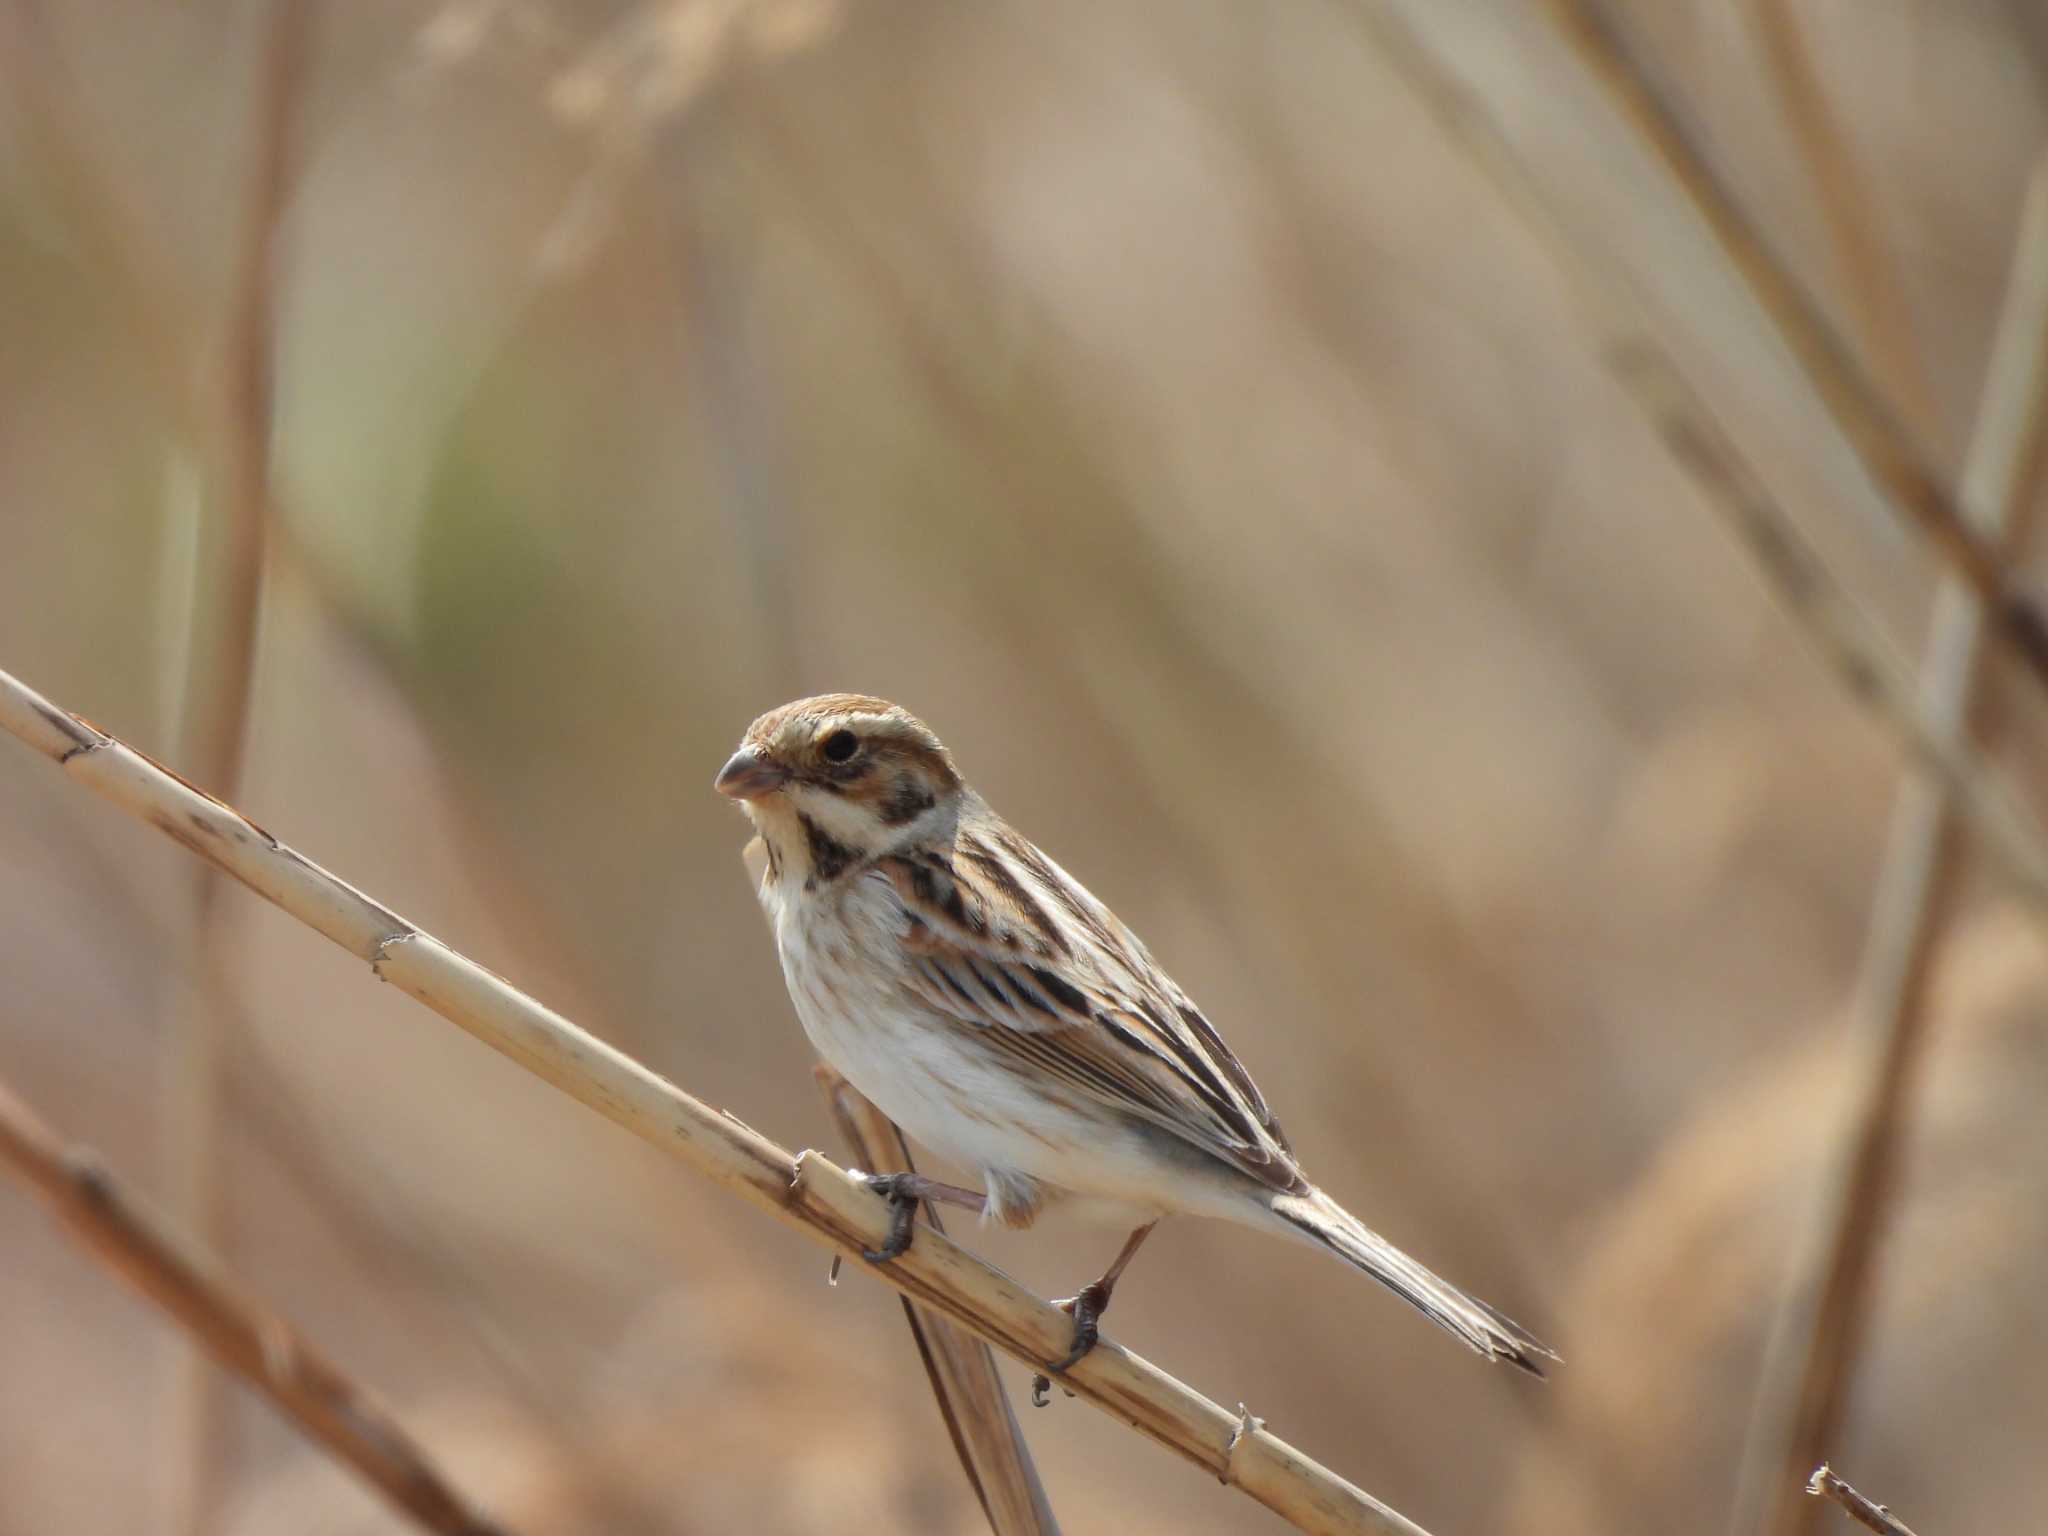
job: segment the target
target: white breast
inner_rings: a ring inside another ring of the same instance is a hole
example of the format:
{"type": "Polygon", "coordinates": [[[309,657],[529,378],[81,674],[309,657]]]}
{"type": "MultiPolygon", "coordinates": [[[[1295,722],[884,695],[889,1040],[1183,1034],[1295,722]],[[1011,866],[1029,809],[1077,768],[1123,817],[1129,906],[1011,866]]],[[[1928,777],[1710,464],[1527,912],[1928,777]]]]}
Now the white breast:
{"type": "Polygon", "coordinates": [[[761,895],[773,925],[789,991],[807,1035],[819,1054],[923,1146],[971,1168],[1019,1171],[1056,1189],[1099,1197],[1124,1213],[1186,1208],[1169,1169],[1161,1166],[1151,1139],[1101,1113],[1035,1093],[1009,1068],[962,1036],[957,1022],[936,1018],[903,982],[905,914],[887,878],[875,872],[808,895],[786,883],[763,887],[761,895]]]}

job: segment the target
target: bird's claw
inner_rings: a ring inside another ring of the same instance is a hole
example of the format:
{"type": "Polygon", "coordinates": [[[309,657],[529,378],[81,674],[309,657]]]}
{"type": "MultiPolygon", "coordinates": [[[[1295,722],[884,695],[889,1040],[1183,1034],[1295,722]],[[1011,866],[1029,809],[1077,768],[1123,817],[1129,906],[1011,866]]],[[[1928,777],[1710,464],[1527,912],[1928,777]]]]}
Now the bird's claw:
{"type": "Polygon", "coordinates": [[[863,1258],[872,1263],[885,1263],[900,1257],[911,1245],[916,1212],[919,1200],[912,1174],[862,1174],[867,1187],[891,1203],[892,1219],[890,1231],[881,1248],[861,1250],[863,1258]]]}
{"type": "Polygon", "coordinates": [[[1091,1351],[1099,1340],[1099,1320],[1108,1303],[1108,1294],[1098,1281],[1085,1286],[1072,1297],[1058,1301],[1054,1304],[1074,1317],[1075,1324],[1072,1347],[1066,1356],[1050,1367],[1052,1374],[1063,1374],[1091,1351]]]}
{"type": "MultiPolygon", "coordinates": [[[[1062,1375],[1092,1350],[1099,1340],[1099,1320],[1108,1303],[1108,1289],[1099,1282],[1092,1282],[1072,1297],[1056,1301],[1054,1305],[1073,1316],[1075,1323],[1072,1347],[1066,1356],[1049,1367],[1051,1375],[1062,1375]]],[[[1033,1407],[1047,1407],[1052,1382],[1048,1374],[1038,1374],[1032,1379],[1031,1400],[1033,1407]]]]}
{"type": "MultiPolygon", "coordinates": [[[[1049,1377],[1043,1374],[1034,1375],[1031,1390],[1031,1404],[1038,1409],[1049,1405],[1052,1382],[1049,1377]]],[[[1073,1393],[1069,1390],[1067,1395],[1071,1397],[1073,1393]]]]}

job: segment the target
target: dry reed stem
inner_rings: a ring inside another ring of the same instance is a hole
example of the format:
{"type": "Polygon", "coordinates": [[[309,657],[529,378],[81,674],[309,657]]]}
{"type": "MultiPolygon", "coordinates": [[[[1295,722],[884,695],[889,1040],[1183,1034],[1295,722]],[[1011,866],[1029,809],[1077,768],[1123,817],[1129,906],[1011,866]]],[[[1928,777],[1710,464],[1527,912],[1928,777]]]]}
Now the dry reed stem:
{"type": "MultiPolygon", "coordinates": [[[[904,1297],[901,1302],[937,1403],[963,1467],[995,1536],[1058,1536],[1059,1528],[1007,1394],[1000,1383],[990,1346],[951,1322],[904,1297]]],[[[814,1069],[819,1086],[859,1168],[876,1173],[916,1171],[899,1128],[836,1071],[821,1063],[814,1069]]],[[[935,1230],[943,1230],[936,1206],[926,1202],[924,1218],[935,1230]]]]}
{"type": "MultiPolygon", "coordinates": [[[[273,0],[260,25],[248,134],[250,165],[223,343],[216,433],[195,446],[210,453],[206,483],[217,506],[212,540],[202,540],[197,558],[215,569],[197,588],[214,600],[195,604],[180,714],[181,751],[202,778],[233,798],[240,790],[253,688],[271,506],[274,323],[281,220],[298,154],[300,106],[315,14],[313,0],[273,0]]],[[[225,1061],[235,1034],[228,978],[232,944],[220,903],[221,876],[201,870],[193,906],[198,985],[182,988],[163,1085],[163,1129],[171,1211],[209,1249],[227,1250],[227,1200],[222,1163],[225,1061]]],[[[165,1437],[167,1528],[196,1536],[214,1525],[227,1406],[220,1378],[193,1349],[173,1362],[165,1437]]]]}
{"type": "Polygon", "coordinates": [[[1889,726],[1913,757],[1941,780],[2008,882],[2042,921],[2048,921],[2048,838],[2024,801],[1968,745],[1944,732],[1923,714],[1912,672],[1873,620],[1859,607],[1725,431],[1656,333],[1647,301],[1593,240],[1579,238],[1471,91],[1441,64],[1385,0],[1363,0],[1350,8],[1394,72],[1412,88],[1442,130],[1522,216],[1568,279],[1595,336],[1598,355],[1712,508],[1749,552],[1758,570],[1857,702],[1889,726]]]}
{"type": "Polygon", "coordinates": [[[219,1364],[239,1375],[314,1441],[355,1469],[397,1508],[425,1529],[454,1536],[498,1536],[504,1529],[473,1508],[379,1405],[275,1314],[234,1291],[203,1246],[189,1243],[122,1188],[88,1152],[66,1146],[4,1083],[0,1083],[0,1161],[39,1194],[59,1220],[91,1255],[168,1315],[219,1364]]]}
{"type": "MultiPolygon", "coordinates": [[[[1822,1192],[1810,1247],[1797,1256],[1790,1286],[1774,1321],[1738,1481],[1735,1530],[1793,1535],[1811,1529],[1816,1508],[1799,1494],[1800,1475],[1824,1453],[1840,1428],[1851,1365],[1861,1339],[1896,1161],[1910,1124],[1910,1093],[1928,1022],[1931,961],[1963,867],[1943,785],[1916,773],[1901,784],[1862,963],[1850,1063],[1859,1080],[1844,1126],[1840,1157],[1822,1192]]],[[[2048,159],[2043,160],[2030,185],[1963,482],[1963,505],[1985,536],[2012,553],[2018,546],[2048,458],[2048,159]]],[[[1932,727],[1954,742],[1967,741],[1983,664],[1981,605],[1970,590],[1951,576],[1940,585],[1920,682],[1922,705],[1932,727]]]]}
{"type": "Polygon", "coordinates": [[[1924,533],[1949,567],[1964,579],[1995,621],[1998,631],[2043,686],[2048,686],[2048,621],[2037,606],[2010,584],[1996,547],[1974,529],[1906,429],[1813,302],[1782,264],[1634,60],[1613,24],[1594,0],[1542,0],[1556,28],[1605,90],[1619,112],[1694,208],[1790,349],[1819,397],[1884,497],[1924,533]]]}
{"type": "Polygon", "coordinates": [[[1939,412],[1914,335],[1905,285],[1880,232],[1878,214],[1846,132],[1829,101],[1792,0],[1750,0],[1745,11],[1812,187],[1827,230],[1836,278],[1856,326],[1862,331],[1874,370],[1923,442],[1939,431],[1939,412]]]}
{"type": "MultiPolygon", "coordinates": [[[[69,777],[208,860],[372,967],[375,973],[499,1052],[745,1200],[852,1259],[883,1241],[891,1222],[888,1203],[814,1150],[792,1154],[727,1113],[714,1110],[329,873],[242,816],[125,744],[52,704],[0,671],[0,725],[60,765],[69,777]]],[[[1305,1530],[1421,1536],[1420,1528],[1238,1413],[1234,1414],[1107,1339],[1060,1379],[1074,1392],[1305,1530]]],[[[1063,1357],[1071,1341],[1072,1318],[928,1228],[899,1260],[867,1267],[880,1279],[1038,1370],[1063,1357]]]]}
{"type": "Polygon", "coordinates": [[[1914,1536],[1913,1532],[1886,1507],[1870,1500],[1833,1472],[1824,1462],[1815,1469],[1805,1487],[1807,1495],[1832,1499],[1857,1521],[1885,1536],[1914,1536]]]}

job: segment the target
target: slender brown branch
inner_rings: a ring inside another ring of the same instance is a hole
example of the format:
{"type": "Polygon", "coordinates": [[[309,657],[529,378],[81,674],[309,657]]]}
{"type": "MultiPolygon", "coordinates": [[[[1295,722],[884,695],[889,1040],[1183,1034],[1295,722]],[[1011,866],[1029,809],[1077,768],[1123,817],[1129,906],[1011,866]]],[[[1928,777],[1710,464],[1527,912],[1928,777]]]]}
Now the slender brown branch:
{"type": "Polygon", "coordinates": [[[1630,126],[1671,175],[1786,342],[1821,400],[1887,500],[1926,535],[1935,549],[1985,605],[2000,633],[2044,686],[2048,686],[2048,618],[2012,584],[1995,547],[1970,525],[1957,501],[1823,314],[1781,262],[1629,52],[1623,39],[1595,0],[1543,0],[1556,28],[1596,78],[1630,126]]]}
{"type": "Polygon", "coordinates": [[[1861,610],[1731,438],[1660,339],[1636,287],[1592,241],[1578,238],[1472,92],[1439,62],[1385,0],[1359,0],[1347,8],[1398,75],[1412,88],[1450,141],[1471,160],[1543,241],[1578,299],[1595,336],[1600,358],[1714,511],[1749,552],[1757,569],[1857,702],[1893,730],[1907,750],[1944,784],[2004,876],[2038,916],[2048,921],[2048,838],[2025,803],[1963,743],[1924,716],[1911,670],[1872,619],[1861,610]]]}
{"type": "Polygon", "coordinates": [[[1905,286],[1880,231],[1877,211],[1847,134],[1831,104],[1792,0],[1748,0],[1747,14],[1826,227],[1837,281],[1857,329],[1862,333],[1872,365],[1910,425],[1925,442],[1939,429],[1939,414],[1913,330],[1905,286]]]}
{"type": "Polygon", "coordinates": [[[1812,1474],[1804,1489],[1808,1495],[1831,1499],[1860,1523],[1886,1536],[1914,1536],[1913,1532],[1886,1507],[1870,1500],[1833,1472],[1824,1462],[1812,1474]]]}
{"type": "Polygon", "coordinates": [[[93,1257],[167,1314],[220,1365],[240,1376],[314,1441],[354,1468],[394,1506],[424,1528],[452,1536],[497,1536],[504,1529],[475,1509],[377,1403],[277,1315],[233,1290],[210,1255],[188,1243],[122,1188],[88,1152],[67,1148],[4,1083],[0,1083],[0,1163],[38,1193],[63,1225],[93,1257]]]}
{"type": "MultiPolygon", "coordinates": [[[[1736,1529],[1792,1535],[1812,1528],[1813,1506],[1797,1494],[1798,1477],[1833,1443],[1842,1419],[1849,1377],[1863,1330],[1900,1147],[1910,1127],[1910,1097],[1928,1023],[1931,962],[1963,868],[1945,787],[1921,774],[1901,785],[1860,974],[1851,1059],[1860,1080],[1845,1122],[1841,1156],[1824,1192],[1811,1250],[1798,1255],[1793,1279],[1773,1325],[1738,1484],[1736,1529]]],[[[2041,482],[2048,435],[2048,159],[2033,178],[1964,478],[1964,502],[1987,536],[2014,553],[2041,482]]],[[[1939,591],[1919,689],[1931,725],[1952,742],[1967,741],[1982,670],[1982,612],[1974,594],[1951,577],[1939,591]]]]}
{"type": "MultiPolygon", "coordinates": [[[[902,1305],[937,1402],[959,1458],[995,1536],[1057,1536],[1059,1528],[1007,1394],[1003,1391],[989,1346],[943,1317],[905,1298],[902,1305]]],[[[822,1063],[815,1068],[818,1083],[858,1166],[868,1172],[915,1172],[910,1153],[897,1127],[838,1073],[822,1063]]],[[[924,1219],[936,1230],[943,1230],[937,1209],[927,1202],[924,1219]]]]}
{"type": "MultiPolygon", "coordinates": [[[[728,1113],[712,1109],[315,864],[233,810],[105,732],[52,704],[0,671],[0,726],[59,764],[69,777],[206,859],[372,967],[375,973],[502,1054],[754,1205],[851,1259],[880,1244],[891,1225],[887,1202],[815,1151],[790,1153],[728,1113]]],[[[1061,1378],[1076,1394],[1306,1530],[1419,1536],[1420,1528],[1240,1414],[1233,1414],[1136,1355],[1105,1339],[1061,1378]]],[[[864,1269],[1037,1370],[1063,1357],[1071,1341],[1071,1318],[929,1228],[899,1259],[864,1269]]]]}

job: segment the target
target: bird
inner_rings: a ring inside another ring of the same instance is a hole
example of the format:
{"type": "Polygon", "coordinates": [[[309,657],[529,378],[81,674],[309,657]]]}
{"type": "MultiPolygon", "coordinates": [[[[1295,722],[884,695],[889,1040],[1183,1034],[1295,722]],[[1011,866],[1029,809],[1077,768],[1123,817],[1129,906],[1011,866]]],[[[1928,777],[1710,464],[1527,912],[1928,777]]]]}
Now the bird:
{"type": "Polygon", "coordinates": [[[1107,1271],[1061,1303],[1076,1323],[1070,1351],[1047,1369],[1064,1373],[1092,1349],[1118,1279],[1158,1220],[1171,1214],[1219,1218],[1313,1244],[1369,1275],[1481,1355],[1539,1377],[1558,1355],[1502,1312],[1452,1285],[1361,1222],[1310,1181],[1252,1077],[1199,1007],[1106,905],[1003,819],[966,783],[940,738],[907,710],[874,696],[840,692],[795,700],[757,718],[713,784],[746,810],[763,856],[758,890],[800,1024],[821,1056],[919,1143],[979,1175],[978,1191],[913,1174],[863,1175],[894,1207],[889,1239],[863,1256],[886,1264],[909,1248],[917,1203],[929,1199],[978,1210],[985,1221],[1022,1229],[1063,1201],[1129,1222],[1131,1234],[1107,1271]]]}

